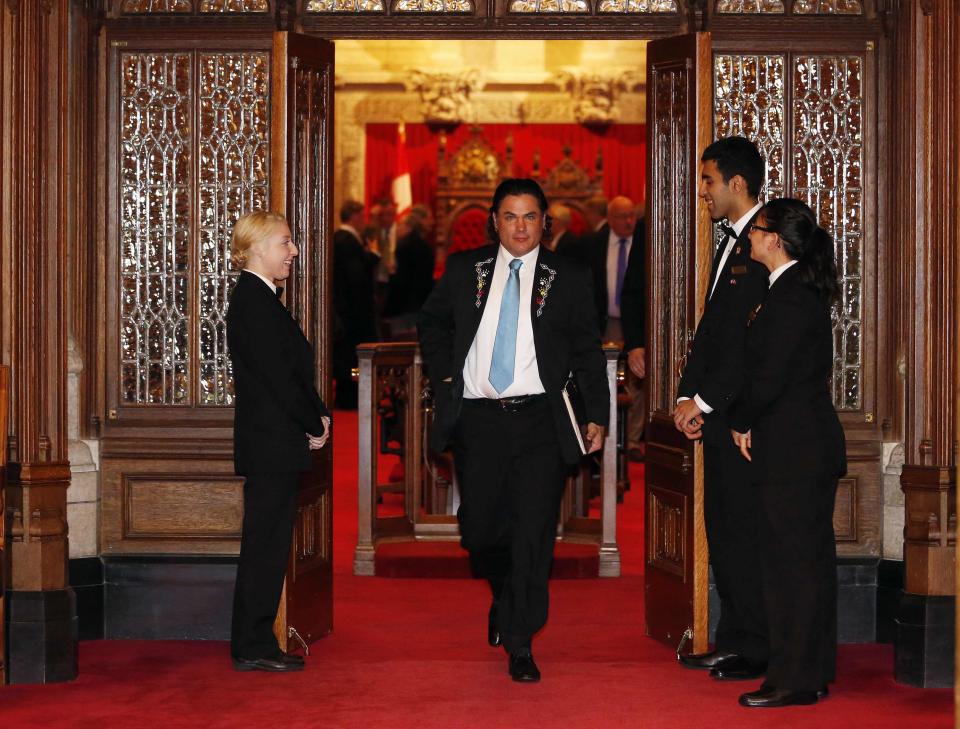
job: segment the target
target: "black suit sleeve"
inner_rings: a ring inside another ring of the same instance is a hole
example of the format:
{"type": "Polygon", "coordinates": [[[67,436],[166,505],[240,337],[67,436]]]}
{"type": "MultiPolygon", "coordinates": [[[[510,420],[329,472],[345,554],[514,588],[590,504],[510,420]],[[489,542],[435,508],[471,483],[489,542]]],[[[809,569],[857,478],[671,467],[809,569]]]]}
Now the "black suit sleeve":
{"type": "Polygon", "coordinates": [[[645,273],[645,233],[644,222],[642,218],[638,223],[633,239],[621,296],[621,320],[623,331],[625,351],[645,346],[645,307],[646,299],[645,290],[646,286],[645,273]]]}
{"type": "Polygon", "coordinates": [[[240,359],[259,384],[268,391],[280,408],[302,428],[304,432],[319,435],[324,431],[320,417],[330,415],[313,388],[313,383],[304,383],[296,369],[283,340],[282,328],[278,326],[267,307],[245,306],[231,307],[229,326],[232,334],[229,345],[234,357],[240,359]],[[313,397],[304,397],[304,390],[308,386],[313,397]]]}
{"type": "Polygon", "coordinates": [[[454,304],[457,285],[458,256],[453,256],[446,261],[445,272],[421,308],[418,323],[418,335],[422,354],[431,378],[435,382],[440,382],[453,377],[453,349],[455,329],[454,304]]]}
{"type": "Polygon", "coordinates": [[[751,363],[751,375],[728,417],[729,426],[740,433],[749,431],[760,415],[781,396],[787,386],[792,363],[808,343],[811,332],[811,315],[815,311],[798,296],[790,296],[770,301],[764,305],[764,337],[758,361],[751,363]]]}
{"type": "MultiPolygon", "coordinates": [[[[571,344],[571,367],[582,395],[588,422],[593,422],[606,427],[609,422],[610,392],[606,372],[606,359],[600,344],[600,339],[594,313],[588,306],[578,305],[574,307],[568,330],[571,344]]],[[[577,274],[581,279],[574,290],[582,291],[590,297],[581,299],[589,301],[592,297],[591,274],[586,268],[576,268],[577,274]]]]}

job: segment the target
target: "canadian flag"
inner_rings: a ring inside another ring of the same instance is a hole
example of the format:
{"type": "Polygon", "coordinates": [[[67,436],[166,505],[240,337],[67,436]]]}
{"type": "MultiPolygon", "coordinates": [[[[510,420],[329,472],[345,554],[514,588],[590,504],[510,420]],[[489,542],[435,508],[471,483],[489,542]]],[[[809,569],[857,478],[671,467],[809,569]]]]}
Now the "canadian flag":
{"type": "Polygon", "coordinates": [[[406,155],[406,143],[405,124],[401,121],[398,126],[397,135],[398,133],[394,174],[391,185],[391,193],[397,209],[397,216],[400,217],[410,210],[413,203],[412,198],[412,192],[411,177],[406,155]]]}

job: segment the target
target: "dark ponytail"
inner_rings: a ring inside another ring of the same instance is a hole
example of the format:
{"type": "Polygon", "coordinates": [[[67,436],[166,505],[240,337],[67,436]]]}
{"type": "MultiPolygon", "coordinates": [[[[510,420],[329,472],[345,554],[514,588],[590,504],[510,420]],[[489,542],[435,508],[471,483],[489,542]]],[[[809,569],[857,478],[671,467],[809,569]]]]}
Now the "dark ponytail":
{"type": "Polygon", "coordinates": [[[840,293],[833,241],[829,233],[818,225],[815,215],[805,203],[791,198],[778,198],[768,202],[762,211],[769,227],[779,235],[787,254],[793,259],[797,260],[800,267],[800,280],[814,290],[822,301],[831,304],[836,301],[840,293]]]}

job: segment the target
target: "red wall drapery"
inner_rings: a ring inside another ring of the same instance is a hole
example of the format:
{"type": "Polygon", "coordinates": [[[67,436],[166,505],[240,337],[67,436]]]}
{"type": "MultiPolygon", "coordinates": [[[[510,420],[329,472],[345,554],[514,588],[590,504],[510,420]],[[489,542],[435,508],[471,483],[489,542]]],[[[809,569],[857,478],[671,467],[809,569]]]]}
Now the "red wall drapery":
{"type": "MultiPolygon", "coordinates": [[[[572,159],[592,175],[598,150],[603,152],[603,188],[608,199],[621,194],[626,195],[639,204],[645,198],[646,128],[641,124],[616,124],[602,130],[592,130],[577,124],[488,124],[482,126],[482,137],[503,157],[505,153],[507,135],[513,136],[513,175],[520,177],[529,176],[532,169],[534,152],[539,149],[541,174],[545,174],[561,159],[564,146],[570,145],[572,159]]],[[[366,125],[365,187],[368,206],[383,197],[388,197],[396,159],[397,123],[380,123],[366,125]]],[[[406,124],[406,153],[412,179],[413,203],[424,203],[433,208],[435,200],[439,133],[431,130],[424,124],[406,124]]],[[[470,125],[463,124],[447,135],[447,154],[452,154],[470,138],[470,125]]]]}

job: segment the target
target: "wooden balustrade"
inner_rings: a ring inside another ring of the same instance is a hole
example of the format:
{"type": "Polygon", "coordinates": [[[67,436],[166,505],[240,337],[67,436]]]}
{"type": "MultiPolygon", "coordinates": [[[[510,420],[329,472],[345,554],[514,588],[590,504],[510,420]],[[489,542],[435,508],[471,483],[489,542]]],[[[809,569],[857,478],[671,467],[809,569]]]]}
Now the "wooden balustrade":
{"type": "MultiPolygon", "coordinates": [[[[354,561],[354,575],[374,575],[375,546],[384,541],[459,540],[459,531],[456,516],[459,497],[451,454],[431,455],[426,446],[433,413],[429,380],[424,376],[422,360],[416,342],[362,344],[358,347],[359,369],[358,539],[354,561]]],[[[627,457],[618,446],[617,409],[616,398],[611,398],[610,423],[602,452],[584,459],[576,474],[568,478],[558,526],[558,538],[566,541],[599,544],[599,575],[613,577],[620,575],[620,557],[616,539],[616,508],[619,482],[621,493],[625,482],[618,475],[618,461],[627,457]],[[600,518],[589,515],[589,500],[598,479],[600,498],[600,518]]],[[[612,393],[617,391],[619,348],[606,346],[607,373],[612,393]]]]}

